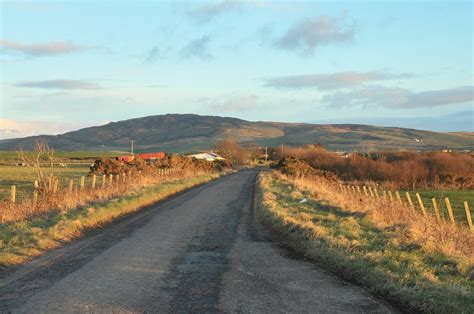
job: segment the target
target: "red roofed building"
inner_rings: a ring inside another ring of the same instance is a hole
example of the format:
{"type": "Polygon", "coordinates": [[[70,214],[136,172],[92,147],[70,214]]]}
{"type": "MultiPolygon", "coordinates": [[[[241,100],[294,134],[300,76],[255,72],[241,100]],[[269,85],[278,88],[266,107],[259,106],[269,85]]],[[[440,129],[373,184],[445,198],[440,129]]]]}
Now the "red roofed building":
{"type": "Polygon", "coordinates": [[[165,153],[163,152],[155,152],[151,153],[144,153],[138,154],[138,157],[144,160],[150,160],[161,159],[165,157],[165,153]]]}

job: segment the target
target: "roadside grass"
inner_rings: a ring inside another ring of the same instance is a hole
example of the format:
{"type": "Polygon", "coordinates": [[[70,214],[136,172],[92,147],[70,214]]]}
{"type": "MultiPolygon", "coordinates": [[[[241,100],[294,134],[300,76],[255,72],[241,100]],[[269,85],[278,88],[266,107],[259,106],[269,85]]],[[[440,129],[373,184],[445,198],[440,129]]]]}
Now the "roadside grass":
{"type": "Polygon", "coordinates": [[[292,183],[267,173],[260,174],[256,192],[257,218],[277,233],[285,244],[348,280],[367,286],[373,292],[391,301],[404,310],[412,311],[445,313],[449,312],[474,313],[474,268],[472,263],[473,257],[450,256],[439,251],[427,249],[415,241],[400,240],[407,235],[401,234],[402,228],[396,225],[380,226],[373,223],[367,213],[342,209],[314,197],[305,191],[299,189],[292,183]],[[299,202],[304,198],[308,199],[306,203],[299,202]]]}
{"type": "MultiPolygon", "coordinates": [[[[7,165],[0,165],[0,200],[2,200],[10,197],[10,190],[12,185],[15,185],[17,190],[17,198],[20,199],[24,197],[31,197],[34,190],[34,181],[37,180],[36,174],[32,168],[26,167],[7,165]]],[[[66,186],[69,179],[77,180],[82,176],[87,176],[90,170],[89,168],[89,164],[68,164],[68,168],[63,168],[55,167],[54,171],[61,181],[59,182],[64,186],[66,186]]],[[[42,167],[45,173],[49,173],[50,168],[46,167],[42,167]]]]}
{"type": "Polygon", "coordinates": [[[135,190],[119,197],[89,204],[62,212],[54,211],[37,218],[4,224],[0,224],[0,269],[5,269],[11,266],[24,263],[33,257],[78,238],[92,228],[98,228],[122,216],[139,210],[145,207],[191,187],[207,182],[219,177],[219,173],[210,173],[162,183],[135,190]]]}
{"type": "MultiPolygon", "coordinates": [[[[419,191],[408,191],[417,208],[419,207],[415,194],[418,192],[420,196],[427,211],[431,213],[434,213],[432,202],[432,198],[435,198],[440,209],[440,214],[444,220],[448,220],[448,213],[445,202],[445,197],[448,197],[450,201],[452,207],[456,222],[467,226],[466,216],[463,203],[467,201],[469,205],[472,213],[474,209],[474,190],[421,190],[419,191]]],[[[403,195],[404,193],[407,191],[403,191],[403,195]]]]}

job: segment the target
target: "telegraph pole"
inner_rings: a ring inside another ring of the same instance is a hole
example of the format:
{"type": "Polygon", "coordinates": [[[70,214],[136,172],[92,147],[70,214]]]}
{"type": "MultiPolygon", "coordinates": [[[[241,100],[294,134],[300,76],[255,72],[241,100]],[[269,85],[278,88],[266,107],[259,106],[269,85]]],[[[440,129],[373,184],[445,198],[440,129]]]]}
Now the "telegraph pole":
{"type": "Polygon", "coordinates": [[[134,144],[134,140],[131,140],[131,155],[133,155],[134,144]]]}
{"type": "Polygon", "coordinates": [[[267,163],[268,155],[268,148],[266,145],[265,150],[265,160],[267,163]]]}

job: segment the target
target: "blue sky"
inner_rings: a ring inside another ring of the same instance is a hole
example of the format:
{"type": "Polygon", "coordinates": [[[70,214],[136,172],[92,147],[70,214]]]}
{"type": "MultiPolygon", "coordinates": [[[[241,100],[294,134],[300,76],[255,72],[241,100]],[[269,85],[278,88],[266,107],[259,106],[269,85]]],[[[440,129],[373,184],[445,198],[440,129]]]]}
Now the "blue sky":
{"type": "Polygon", "coordinates": [[[349,1],[345,2],[293,1],[76,1],[1,1],[0,74],[1,85],[0,138],[6,138],[46,133],[54,134],[82,127],[142,116],[170,113],[191,113],[230,116],[251,120],[327,123],[364,123],[445,131],[474,131],[473,102],[473,2],[437,1],[349,1]]]}

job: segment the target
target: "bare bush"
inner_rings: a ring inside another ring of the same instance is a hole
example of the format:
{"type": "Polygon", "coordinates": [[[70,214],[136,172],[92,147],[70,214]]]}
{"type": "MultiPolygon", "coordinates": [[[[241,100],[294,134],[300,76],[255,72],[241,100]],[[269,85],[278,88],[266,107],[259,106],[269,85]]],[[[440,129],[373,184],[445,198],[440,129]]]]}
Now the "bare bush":
{"type": "Polygon", "coordinates": [[[276,158],[292,156],[306,161],[315,168],[336,173],[342,180],[361,182],[368,181],[380,183],[393,189],[407,189],[426,188],[445,189],[474,189],[474,159],[472,154],[433,152],[418,153],[414,152],[381,152],[369,154],[350,154],[347,158],[343,158],[338,154],[326,151],[321,145],[308,145],[300,147],[288,147],[283,151],[277,151],[276,158]]]}

